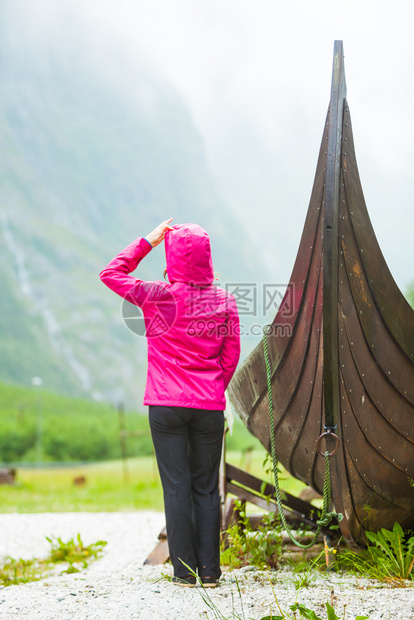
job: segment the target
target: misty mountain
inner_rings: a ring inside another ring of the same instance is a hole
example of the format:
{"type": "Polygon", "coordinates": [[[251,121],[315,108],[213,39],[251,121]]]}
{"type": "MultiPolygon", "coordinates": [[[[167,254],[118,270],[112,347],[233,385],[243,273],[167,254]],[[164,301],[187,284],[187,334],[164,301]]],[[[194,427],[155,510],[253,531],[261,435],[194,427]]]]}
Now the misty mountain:
{"type": "MultiPolygon", "coordinates": [[[[175,223],[195,221],[207,229],[212,237],[213,260],[221,281],[254,281],[265,272],[242,229],[230,214],[217,189],[208,166],[201,139],[181,98],[165,80],[146,69],[144,59],[141,67],[132,67],[115,52],[104,60],[89,49],[85,38],[75,38],[72,42],[56,40],[47,45],[20,38],[14,29],[16,16],[5,12],[0,27],[0,278],[0,379],[29,385],[34,376],[42,377],[45,387],[63,392],[112,400],[125,400],[139,408],[145,379],[146,341],[132,334],[121,320],[121,301],[103,286],[97,275],[110,259],[133,239],[146,234],[161,220],[173,216],[175,223]]],[[[161,279],[165,261],[162,247],[155,249],[138,269],[143,279],[161,279]]]]}

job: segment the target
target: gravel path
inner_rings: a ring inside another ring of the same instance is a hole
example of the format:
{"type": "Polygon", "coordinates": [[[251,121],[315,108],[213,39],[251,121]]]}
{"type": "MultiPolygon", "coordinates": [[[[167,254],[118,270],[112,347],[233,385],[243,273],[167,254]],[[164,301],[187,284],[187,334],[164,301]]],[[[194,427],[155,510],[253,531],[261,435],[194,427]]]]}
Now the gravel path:
{"type": "MultiPolygon", "coordinates": [[[[86,545],[101,539],[108,541],[102,557],[81,573],[66,575],[57,575],[38,582],[0,589],[0,619],[9,620],[17,618],[48,620],[122,620],[126,619],[159,620],[193,620],[215,618],[213,613],[202,600],[199,588],[191,589],[173,586],[164,576],[171,574],[171,566],[143,567],[143,561],[154,546],[164,521],[163,514],[148,512],[127,513],[8,514],[0,515],[0,560],[9,555],[16,558],[46,557],[50,547],[44,536],[59,536],[66,540],[80,533],[86,545]]],[[[287,610],[297,597],[299,602],[312,609],[325,620],[324,602],[332,599],[338,615],[342,618],[344,605],[346,604],[346,620],[354,620],[357,615],[366,615],[372,620],[414,620],[414,588],[385,588],[373,581],[334,574],[323,575],[309,586],[296,593],[291,571],[284,569],[277,573],[275,592],[282,609],[287,610]]],[[[232,609],[246,620],[259,620],[271,612],[278,613],[270,585],[260,571],[243,570],[224,572],[222,586],[207,593],[226,619],[233,618],[232,609]],[[235,576],[241,589],[244,617],[235,583],[235,576]]]]}

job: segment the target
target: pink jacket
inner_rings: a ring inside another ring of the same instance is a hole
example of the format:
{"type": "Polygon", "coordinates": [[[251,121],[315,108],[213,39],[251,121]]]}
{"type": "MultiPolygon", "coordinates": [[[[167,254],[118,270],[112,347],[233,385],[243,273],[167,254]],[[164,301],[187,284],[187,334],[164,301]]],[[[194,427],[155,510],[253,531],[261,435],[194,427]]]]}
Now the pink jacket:
{"type": "Polygon", "coordinates": [[[140,307],[143,311],[148,345],[148,369],[144,405],[160,405],[223,410],[226,404],[224,393],[236,368],[240,353],[239,321],[236,303],[233,296],[212,283],[214,279],[209,237],[203,229],[194,224],[185,224],[165,233],[165,248],[169,283],[161,281],[146,282],[129,275],[153,248],[145,238],[138,238],[110,262],[100,275],[101,280],[118,295],[140,307]]]}

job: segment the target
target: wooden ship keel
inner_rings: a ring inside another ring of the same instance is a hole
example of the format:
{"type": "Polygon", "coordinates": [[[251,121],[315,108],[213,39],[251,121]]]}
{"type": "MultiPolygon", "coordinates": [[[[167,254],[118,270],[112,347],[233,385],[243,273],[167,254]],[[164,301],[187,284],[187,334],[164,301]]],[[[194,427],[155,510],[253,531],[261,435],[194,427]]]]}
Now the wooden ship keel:
{"type": "MultiPolygon", "coordinates": [[[[366,207],[357,167],[349,108],[347,101],[342,41],[335,41],[331,97],[309,207],[299,248],[288,289],[272,325],[268,339],[271,364],[277,458],[290,472],[322,494],[325,459],[316,451],[316,440],[329,428],[339,437],[339,448],[331,458],[332,500],[335,510],[344,514],[340,527],[347,542],[361,544],[365,529],[391,528],[396,521],[406,528],[414,528],[414,312],[399,290],[389,271],[375,236],[366,207]]],[[[229,387],[230,400],[249,429],[270,452],[268,398],[263,347],[260,343],[236,373],[229,387]]],[[[334,443],[329,436],[321,448],[332,450],[334,443]]]]}

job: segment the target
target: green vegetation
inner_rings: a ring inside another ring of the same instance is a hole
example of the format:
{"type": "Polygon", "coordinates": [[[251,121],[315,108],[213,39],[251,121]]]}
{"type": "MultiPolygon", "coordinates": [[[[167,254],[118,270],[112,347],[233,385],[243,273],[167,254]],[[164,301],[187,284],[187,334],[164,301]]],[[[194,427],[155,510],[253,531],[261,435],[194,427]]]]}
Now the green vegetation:
{"type": "Polygon", "coordinates": [[[89,562],[98,559],[107,543],[108,542],[100,540],[86,547],[83,543],[80,534],[78,534],[75,542],[73,538],[65,543],[60,537],[56,538],[46,538],[52,547],[47,562],[53,564],[66,563],[70,566],[63,572],[67,573],[80,572],[79,566],[83,568],[87,568],[89,562]]]}
{"type": "Polygon", "coordinates": [[[395,587],[407,585],[407,580],[414,582],[414,534],[405,532],[399,524],[395,523],[392,531],[383,528],[378,532],[365,532],[370,544],[359,552],[355,552],[347,550],[337,554],[339,566],[346,570],[391,584],[395,587]]]}
{"type": "Polygon", "coordinates": [[[1,512],[19,513],[88,511],[92,512],[109,511],[148,510],[163,510],[162,490],[154,457],[141,457],[127,460],[125,472],[121,461],[114,461],[61,468],[20,468],[17,473],[17,484],[13,486],[4,485],[0,487],[0,498],[1,512]],[[84,477],[85,483],[79,485],[75,484],[74,479],[84,477]]]}
{"type": "MultiPolygon", "coordinates": [[[[149,509],[163,510],[162,492],[153,450],[147,415],[127,412],[125,416],[125,429],[140,433],[138,437],[131,437],[126,440],[128,459],[124,465],[120,459],[121,453],[118,413],[115,408],[105,404],[62,396],[37,388],[28,388],[0,383],[0,462],[17,465],[17,483],[13,486],[0,486],[0,501],[3,512],[107,511],[149,509]],[[19,467],[19,462],[36,462],[39,456],[39,422],[41,422],[41,460],[35,468],[19,467]],[[84,485],[74,485],[74,479],[85,477],[84,485]],[[84,461],[74,466],[72,461],[84,461]],[[62,464],[72,462],[70,467],[62,464]]],[[[249,471],[254,475],[271,481],[270,472],[264,474],[263,463],[266,453],[256,438],[251,435],[237,416],[234,421],[232,433],[226,436],[227,461],[249,471]]],[[[284,472],[282,476],[284,489],[297,494],[305,485],[284,472]]]]}
{"type": "MultiPolygon", "coordinates": [[[[296,620],[297,617],[295,612],[299,612],[299,617],[308,620],[324,620],[319,616],[317,616],[315,612],[309,609],[302,604],[296,603],[292,605],[291,604],[290,609],[294,612],[293,616],[282,611],[282,615],[278,616],[273,616],[273,620],[284,620],[288,618],[293,618],[291,619],[296,620]]],[[[326,611],[326,616],[327,620],[341,620],[333,608],[328,601],[325,603],[326,611]]],[[[368,616],[357,615],[355,620],[369,620],[368,616]]],[[[261,619],[262,620],[271,620],[271,615],[261,619]]],[[[342,619],[343,620],[345,619],[345,609],[343,614],[342,619]]]]}
{"type": "MultiPolygon", "coordinates": [[[[105,72],[98,76],[88,34],[77,37],[76,60],[58,38],[43,49],[27,40],[25,50],[10,44],[9,33],[15,33],[14,18],[2,12],[2,63],[9,71],[0,73],[0,148],[2,156],[0,237],[3,256],[0,266],[0,338],[2,345],[0,376],[5,380],[28,385],[33,376],[41,376],[48,387],[68,394],[87,397],[95,389],[107,400],[123,399],[134,404],[145,382],[146,344],[124,327],[120,310],[122,301],[104,287],[97,275],[113,256],[136,237],[147,233],[170,212],[176,223],[195,219],[211,233],[215,266],[225,280],[254,282],[254,274],[267,274],[257,252],[252,251],[246,231],[225,203],[209,170],[203,141],[181,96],[153,68],[135,67],[117,71],[117,87],[105,72]],[[50,52],[53,56],[54,72],[48,69],[50,52]]],[[[140,266],[140,277],[147,280],[161,279],[166,257],[162,249],[154,252],[140,266]]]]}
{"type": "MultiPolygon", "coordinates": [[[[79,399],[74,399],[36,388],[28,388],[0,383],[0,462],[37,462],[94,461],[120,458],[121,454],[118,413],[115,408],[105,404],[79,399]]],[[[127,412],[125,416],[125,425],[127,430],[140,431],[141,436],[128,439],[127,444],[128,456],[152,455],[152,445],[147,416],[127,412]]]]}
{"type": "Polygon", "coordinates": [[[293,574],[292,581],[296,591],[300,591],[302,588],[306,588],[311,586],[314,581],[318,578],[318,573],[316,567],[321,558],[325,553],[324,549],[314,560],[310,561],[303,560],[293,567],[293,574]]]}
{"type": "Polygon", "coordinates": [[[21,559],[7,558],[4,564],[0,569],[0,586],[4,586],[17,585],[33,581],[37,581],[54,571],[57,565],[67,565],[61,574],[79,572],[81,568],[86,568],[91,561],[98,559],[107,543],[104,541],[98,541],[87,546],[82,541],[79,533],[75,542],[73,538],[66,542],[59,538],[46,538],[51,545],[51,550],[47,558],[43,559],[36,558],[27,560],[21,559]]]}
{"type": "Polygon", "coordinates": [[[414,280],[413,280],[408,287],[405,296],[408,301],[413,309],[414,309],[414,280]]]}
{"type": "MultiPolygon", "coordinates": [[[[63,467],[33,468],[17,468],[17,483],[12,486],[0,485],[0,499],[1,511],[9,513],[17,512],[24,513],[46,512],[95,511],[163,510],[162,492],[155,456],[130,458],[124,463],[120,460],[63,467]],[[80,485],[74,483],[76,478],[85,479],[84,483],[80,485]]],[[[261,475],[262,452],[252,452],[249,469],[253,474],[261,475]]],[[[233,451],[227,453],[227,462],[238,465],[245,460],[243,453],[233,451]]],[[[284,479],[284,488],[292,493],[301,483],[287,474],[284,479]]]]}
{"type": "Polygon", "coordinates": [[[238,518],[234,524],[229,527],[222,539],[221,564],[230,566],[234,568],[239,568],[248,564],[263,568],[276,568],[279,564],[282,548],[282,538],[280,525],[273,512],[264,515],[262,522],[257,529],[253,529],[250,520],[247,516],[245,508],[240,501],[236,501],[235,510],[237,510],[238,518]]]}
{"type": "MultiPolygon", "coordinates": [[[[0,383],[0,462],[6,463],[29,462],[46,462],[97,461],[120,459],[121,449],[119,431],[119,416],[117,410],[109,405],[86,400],[71,398],[36,388],[28,388],[0,383]]],[[[150,456],[153,452],[147,415],[129,412],[124,415],[126,431],[135,431],[140,436],[127,438],[126,445],[128,457],[150,456]]],[[[232,435],[227,435],[226,445],[229,451],[240,450],[244,456],[242,463],[249,466],[253,450],[266,454],[258,441],[246,429],[240,419],[235,418],[232,435]]]]}
{"type": "MultiPolygon", "coordinates": [[[[335,563],[329,568],[341,571],[353,572],[358,575],[385,582],[396,587],[406,587],[411,581],[414,586],[414,533],[405,531],[399,524],[395,523],[392,530],[382,529],[378,532],[365,531],[368,545],[357,552],[344,548],[341,538],[331,552],[335,557],[335,563]]],[[[241,502],[236,502],[234,513],[234,521],[222,537],[221,563],[235,569],[248,564],[264,569],[275,568],[283,561],[282,552],[282,524],[272,512],[264,516],[256,530],[252,525],[241,502]]],[[[302,562],[294,568],[294,585],[297,590],[308,586],[316,578],[317,570],[326,568],[324,548],[316,558],[309,562],[302,562]]],[[[303,530],[302,534],[309,534],[303,530]]]]}
{"type": "Polygon", "coordinates": [[[31,559],[27,560],[23,559],[16,559],[8,557],[0,570],[0,586],[18,585],[38,580],[45,576],[48,570],[48,567],[45,560],[35,559],[31,559]]]}
{"type": "MultiPolygon", "coordinates": [[[[341,617],[337,615],[333,606],[327,601],[325,602],[326,616],[322,618],[316,614],[316,612],[297,601],[288,607],[293,612],[292,614],[282,609],[276,596],[273,586],[272,580],[269,574],[266,575],[271,586],[276,610],[279,612],[274,614],[272,608],[269,615],[256,619],[259,620],[298,620],[302,619],[309,620],[345,620],[346,616],[346,607],[345,605],[341,617]]],[[[211,598],[204,587],[199,588],[198,591],[204,602],[213,614],[214,620],[246,620],[240,585],[236,577],[235,582],[240,609],[240,613],[236,611],[235,607],[233,593],[232,596],[232,608],[231,617],[226,617],[221,611],[211,598]]],[[[369,620],[369,616],[361,615],[357,615],[354,620],[369,620]]],[[[185,564],[191,573],[198,579],[196,574],[185,564]]],[[[203,586],[199,579],[200,586],[203,586]]],[[[255,620],[250,616],[250,620],[255,620]]]]}

